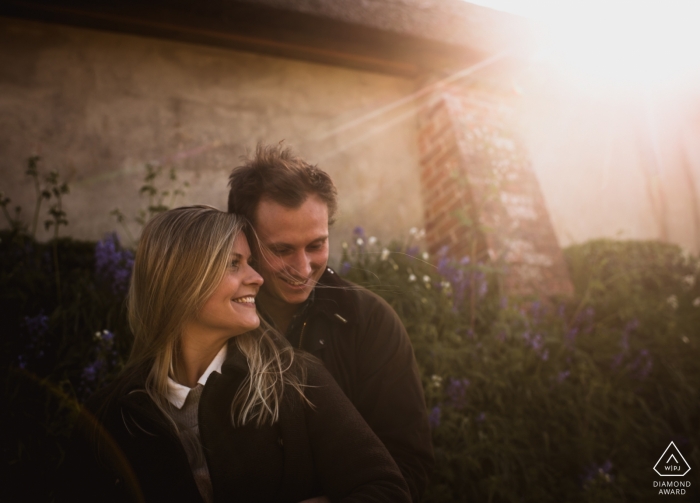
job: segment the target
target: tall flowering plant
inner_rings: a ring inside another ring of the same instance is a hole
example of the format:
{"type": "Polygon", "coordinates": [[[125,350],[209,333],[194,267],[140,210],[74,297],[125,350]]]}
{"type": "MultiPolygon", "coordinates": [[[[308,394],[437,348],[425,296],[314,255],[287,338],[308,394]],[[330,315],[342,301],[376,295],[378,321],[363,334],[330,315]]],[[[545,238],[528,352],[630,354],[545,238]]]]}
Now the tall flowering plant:
{"type": "Polygon", "coordinates": [[[349,279],[375,291],[392,305],[408,330],[422,376],[429,425],[432,431],[437,464],[424,501],[552,501],[596,502],[619,501],[621,493],[630,501],[650,500],[648,472],[671,440],[683,444],[682,451],[700,466],[699,437],[692,418],[700,417],[700,373],[695,362],[700,355],[700,289],[700,260],[682,254],[679,249],[656,243],[591,242],[565,251],[577,289],[575,297],[557,303],[545,296],[525,298],[501,297],[497,289],[499,270],[488,264],[474,264],[469,257],[451,260],[446,252],[431,257],[420,250],[419,231],[409,232],[406,241],[385,247],[358,227],[345,247],[339,271],[349,279]]]}

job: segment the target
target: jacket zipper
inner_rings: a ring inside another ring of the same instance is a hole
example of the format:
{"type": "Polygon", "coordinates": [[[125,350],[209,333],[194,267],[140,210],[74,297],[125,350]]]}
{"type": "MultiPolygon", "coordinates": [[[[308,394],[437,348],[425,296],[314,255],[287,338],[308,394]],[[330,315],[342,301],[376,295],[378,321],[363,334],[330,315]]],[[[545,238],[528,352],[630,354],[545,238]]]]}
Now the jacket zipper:
{"type": "Polygon", "coordinates": [[[302,326],[302,328],[300,334],[300,339],[298,348],[301,349],[302,349],[303,339],[305,328],[307,324],[307,320],[305,320],[302,326]]]}

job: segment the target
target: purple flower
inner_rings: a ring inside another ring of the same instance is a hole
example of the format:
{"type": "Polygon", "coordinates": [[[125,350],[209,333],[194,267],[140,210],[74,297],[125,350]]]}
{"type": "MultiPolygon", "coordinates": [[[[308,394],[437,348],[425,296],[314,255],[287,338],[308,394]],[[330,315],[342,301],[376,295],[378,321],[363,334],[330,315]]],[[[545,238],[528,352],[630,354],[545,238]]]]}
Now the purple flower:
{"type": "Polygon", "coordinates": [[[24,316],[23,325],[27,335],[25,348],[26,353],[18,356],[17,362],[18,368],[25,369],[30,360],[43,357],[45,353],[43,349],[51,343],[44,337],[48,334],[49,326],[49,319],[42,310],[39,314],[33,317],[24,316]]]}
{"type": "Polygon", "coordinates": [[[94,334],[95,343],[90,354],[91,356],[91,363],[84,367],[81,376],[81,384],[79,388],[85,397],[89,396],[110,374],[114,372],[119,362],[119,355],[114,343],[115,334],[109,330],[105,329],[94,334]]]}
{"type": "Polygon", "coordinates": [[[362,238],[364,241],[365,236],[365,232],[362,226],[356,226],[353,231],[353,235],[358,238],[362,238]]]}
{"type": "Polygon", "coordinates": [[[617,354],[616,354],[612,362],[612,368],[616,368],[620,366],[624,357],[624,353],[622,352],[617,354]]]}
{"type": "Polygon", "coordinates": [[[36,316],[31,318],[27,316],[24,317],[24,324],[30,336],[31,336],[35,339],[44,336],[48,331],[48,326],[49,318],[45,315],[44,315],[43,310],[36,316]]]}
{"type": "Polygon", "coordinates": [[[644,349],[639,352],[637,357],[629,366],[629,368],[635,377],[641,380],[646,379],[650,373],[653,367],[653,361],[650,355],[648,350],[644,349]]]}
{"type": "Polygon", "coordinates": [[[450,405],[456,409],[460,409],[466,407],[466,394],[467,388],[470,384],[470,382],[467,378],[459,379],[451,378],[446,390],[449,400],[450,405]]]}
{"type": "MultiPolygon", "coordinates": [[[[455,311],[462,305],[467,296],[468,291],[470,287],[470,274],[463,266],[466,264],[457,264],[446,257],[442,257],[438,262],[437,269],[439,274],[452,285],[453,295],[453,307],[455,311]]],[[[469,257],[464,258],[468,260],[469,257]]]]}
{"type": "Polygon", "coordinates": [[[86,366],[83,370],[82,375],[83,380],[93,384],[97,379],[101,369],[102,369],[103,363],[101,360],[97,360],[86,366]]]}
{"type": "Polygon", "coordinates": [[[476,282],[478,286],[478,295],[481,299],[485,296],[488,291],[488,283],[486,279],[485,274],[479,271],[476,276],[476,282]]]}
{"type": "Polygon", "coordinates": [[[636,319],[627,323],[622,333],[620,343],[621,351],[613,358],[612,367],[616,368],[620,366],[624,358],[629,352],[630,347],[629,342],[630,333],[637,328],[639,324],[636,319]]]}
{"type": "Polygon", "coordinates": [[[440,425],[441,415],[441,410],[440,406],[436,406],[432,408],[428,417],[429,424],[431,429],[435,429],[440,425]]]}
{"type": "Polygon", "coordinates": [[[586,325],[584,329],[584,333],[588,334],[592,331],[594,323],[594,319],[595,313],[594,309],[591,307],[587,307],[584,312],[584,317],[586,325]]]}
{"type": "Polygon", "coordinates": [[[344,261],[341,265],[340,271],[338,272],[342,275],[345,275],[350,271],[352,267],[350,263],[346,261],[344,261]]]}
{"type": "Polygon", "coordinates": [[[121,247],[118,237],[115,232],[108,235],[101,241],[96,244],[95,251],[95,270],[98,277],[109,283],[115,295],[122,295],[127,292],[128,287],[134,260],[133,252],[121,247]]]}
{"type": "Polygon", "coordinates": [[[543,346],[542,336],[540,334],[536,334],[531,340],[530,342],[532,349],[536,351],[536,352],[540,352],[542,350],[543,346]]]}
{"type": "Polygon", "coordinates": [[[420,252],[420,248],[417,246],[411,246],[406,250],[406,254],[414,258],[418,256],[420,252]]]}
{"type": "Polygon", "coordinates": [[[569,377],[570,373],[571,372],[568,370],[559,372],[557,378],[557,382],[562,383],[565,379],[569,377]]]}
{"type": "Polygon", "coordinates": [[[102,340],[104,341],[109,345],[111,344],[114,338],[114,333],[108,330],[104,330],[101,335],[102,340]]]}
{"type": "Polygon", "coordinates": [[[543,361],[547,361],[549,357],[549,350],[544,347],[544,342],[541,334],[536,334],[532,336],[529,331],[525,331],[522,336],[525,341],[533,350],[543,361]]]}
{"type": "Polygon", "coordinates": [[[593,308],[589,306],[584,310],[576,315],[571,325],[581,328],[582,333],[588,334],[593,330],[594,322],[595,312],[593,308]]]}
{"type": "Polygon", "coordinates": [[[589,466],[582,478],[583,485],[585,486],[597,480],[601,480],[606,482],[610,482],[614,480],[614,478],[611,474],[611,472],[613,465],[610,460],[606,460],[602,465],[593,464],[589,466]]]}
{"type": "Polygon", "coordinates": [[[565,341],[566,345],[569,349],[573,349],[574,344],[579,331],[579,327],[571,327],[567,332],[565,336],[565,341]]]}
{"type": "Polygon", "coordinates": [[[482,412],[477,416],[476,421],[480,423],[485,421],[486,419],[486,413],[484,412],[482,412]]]}

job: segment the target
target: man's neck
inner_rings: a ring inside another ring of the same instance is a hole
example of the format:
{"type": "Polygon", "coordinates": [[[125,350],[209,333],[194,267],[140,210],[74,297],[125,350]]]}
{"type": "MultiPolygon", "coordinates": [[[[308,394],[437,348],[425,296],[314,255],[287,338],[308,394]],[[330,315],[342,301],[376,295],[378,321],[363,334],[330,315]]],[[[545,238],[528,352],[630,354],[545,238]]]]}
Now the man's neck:
{"type": "Polygon", "coordinates": [[[276,328],[285,336],[294,316],[303,304],[291,304],[267,295],[265,291],[261,290],[257,296],[257,300],[260,304],[263,311],[271,320],[276,328]]]}

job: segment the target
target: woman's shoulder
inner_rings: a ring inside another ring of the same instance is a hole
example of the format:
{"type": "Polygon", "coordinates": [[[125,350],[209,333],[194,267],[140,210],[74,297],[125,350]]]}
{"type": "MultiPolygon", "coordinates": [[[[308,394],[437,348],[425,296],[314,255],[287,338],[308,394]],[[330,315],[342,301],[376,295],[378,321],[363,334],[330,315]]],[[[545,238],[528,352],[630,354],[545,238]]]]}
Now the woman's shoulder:
{"type": "Polygon", "coordinates": [[[94,415],[101,416],[117,407],[121,398],[138,389],[143,389],[146,380],[147,370],[142,368],[134,368],[132,369],[126,369],[112,381],[98,390],[91,396],[87,399],[83,405],[84,410],[94,415]]]}
{"type": "Polygon", "coordinates": [[[326,384],[330,382],[336,383],[321,360],[311,354],[299,349],[295,349],[295,359],[298,365],[303,371],[303,375],[305,376],[304,383],[308,386],[313,386],[326,384]]]}

